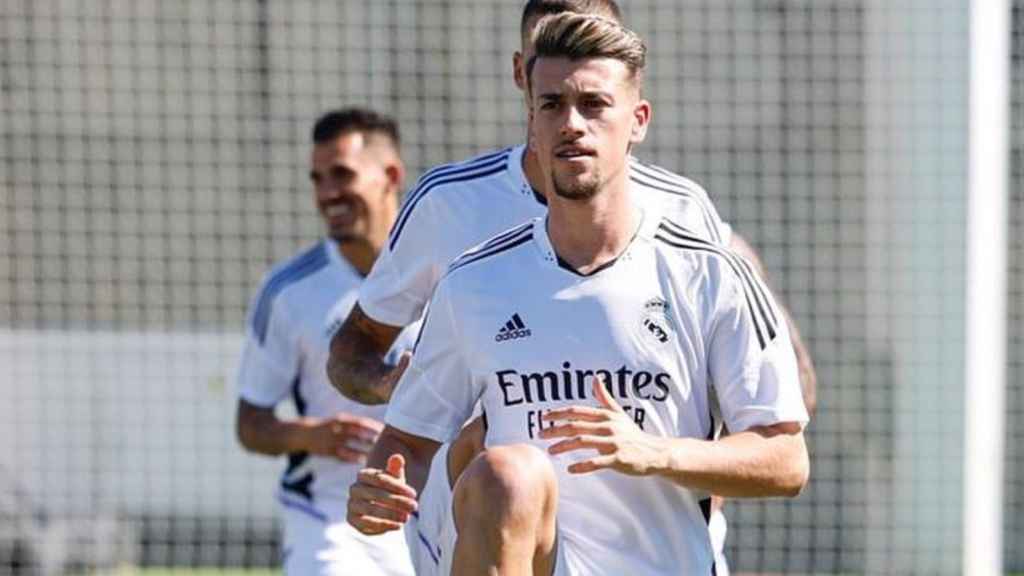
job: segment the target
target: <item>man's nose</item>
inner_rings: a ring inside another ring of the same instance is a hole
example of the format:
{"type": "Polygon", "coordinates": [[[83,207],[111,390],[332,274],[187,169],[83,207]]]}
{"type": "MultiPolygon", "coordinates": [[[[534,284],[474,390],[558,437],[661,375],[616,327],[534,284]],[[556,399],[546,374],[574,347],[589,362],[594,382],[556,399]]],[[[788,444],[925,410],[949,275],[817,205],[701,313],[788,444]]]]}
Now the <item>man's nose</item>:
{"type": "Polygon", "coordinates": [[[576,135],[582,133],[585,125],[585,120],[579,110],[574,106],[567,106],[560,129],[564,135],[576,135]]]}

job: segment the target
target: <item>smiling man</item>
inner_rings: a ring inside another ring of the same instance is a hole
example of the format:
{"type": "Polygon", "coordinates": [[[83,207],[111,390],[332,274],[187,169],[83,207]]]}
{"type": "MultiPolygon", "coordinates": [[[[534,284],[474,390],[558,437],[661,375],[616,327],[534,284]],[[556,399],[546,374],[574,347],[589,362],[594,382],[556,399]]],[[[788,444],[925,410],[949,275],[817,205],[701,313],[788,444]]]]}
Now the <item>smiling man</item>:
{"type": "MultiPolygon", "coordinates": [[[[357,532],[344,521],[348,489],[380,430],[384,410],[347,401],[332,388],[324,371],[330,339],[355,302],[357,289],[380,251],[397,210],[398,195],[405,174],[398,150],[399,136],[395,121],[369,110],[349,109],[326,113],[314,126],[309,176],[314,190],[315,203],[325,225],[328,237],[273,268],[265,279],[250,310],[245,348],[239,374],[237,433],[243,447],[255,453],[289,457],[278,495],[285,521],[284,570],[287,575],[404,575],[412,573],[408,550],[400,535],[371,539],[357,532]],[[300,416],[287,422],[276,417],[274,407],[290,395],[300,416]]],[[[395,349],[411,346],[411,339],[401,335],[395,349]]]]}
{"type": "Polygon", "coordinates": [[[634,197],[629,150],[645,138],[652,107],[641,96],[646,49],[639,37],[612,20],[592,15],[564,14],[543,19],[534,35],[536,56],[526,63],[533,146],[544,180],[549,212],[493,238],[454,260],[434,292],[416,352],[390,400],[386,427],[352,491],[348,520],[365,532],[395,531],[416,508],[416,492],[403,477],[403,461],[420,470],[441,442],[452,440],[479,403],[487,419],[486,445],[457,478],[449,514],[454,551],[448,559],[452,574],[666,575],[714,573],[714,557],[708,529],[711,492],[728,497],[793,496],[806,484],[809,463],[802,429],[807,420],[793,348],[782,313],[747,261],[634,197]],[[724,422],[732,434],[712,442],[718,422],[724,422]]]}

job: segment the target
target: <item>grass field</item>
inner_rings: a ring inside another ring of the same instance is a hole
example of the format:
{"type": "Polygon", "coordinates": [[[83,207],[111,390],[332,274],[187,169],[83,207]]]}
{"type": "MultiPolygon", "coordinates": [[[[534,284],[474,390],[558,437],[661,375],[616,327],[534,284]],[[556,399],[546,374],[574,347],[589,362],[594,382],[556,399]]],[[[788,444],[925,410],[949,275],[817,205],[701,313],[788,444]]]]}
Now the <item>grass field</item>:
{"type": "Polygon", "coordinates": [[[197,568],[193,569],[185,568],[129,568],[117,573],[117,576],[281,576],[281,570],[234,570],[215,568],[197,568]]]}

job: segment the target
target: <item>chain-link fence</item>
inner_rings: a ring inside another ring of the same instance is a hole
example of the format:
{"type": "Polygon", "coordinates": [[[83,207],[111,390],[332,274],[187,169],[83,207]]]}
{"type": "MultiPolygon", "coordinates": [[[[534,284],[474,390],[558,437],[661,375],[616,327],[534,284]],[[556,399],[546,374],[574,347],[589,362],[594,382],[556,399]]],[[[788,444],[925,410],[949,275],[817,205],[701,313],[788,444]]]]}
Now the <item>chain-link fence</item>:
{"type": "MultiPolygon", "coordinates": [[[[233,436],[234,378],[245,306],[267,266],[321,234],[306,179],[309,126],[321,111],[346,105],[368,105],[396,115],[403,131],[403,154],[413,173],[523,138],[524,106],[511,78],[511,54],[517,47],[520,3],[476,0],[309,1],[0,0],[0,455],[0,574],[17,565],[132,564],[144,566],[272,566],[278,559],[274,484],[280,463],[243,454],[233,436]]],[[[639,0],[623,2],[628,22],[648,40],[653,127],[638,156],[687,175],[707,187],[723,216],[762,253],[774,285],[800,325],[817,365],[819,410],[808,432],[814,471],[806,493],[791,502],[730,502],[728,555],[736,572],[813,573],[959,572],[961,552],[968,7],[967,0],[639,0]]],[[[1005,553],[1008,569],[1024,572],[1024,234],[1024,1],[1014,6],[1009,354],[1005,553]]]]}

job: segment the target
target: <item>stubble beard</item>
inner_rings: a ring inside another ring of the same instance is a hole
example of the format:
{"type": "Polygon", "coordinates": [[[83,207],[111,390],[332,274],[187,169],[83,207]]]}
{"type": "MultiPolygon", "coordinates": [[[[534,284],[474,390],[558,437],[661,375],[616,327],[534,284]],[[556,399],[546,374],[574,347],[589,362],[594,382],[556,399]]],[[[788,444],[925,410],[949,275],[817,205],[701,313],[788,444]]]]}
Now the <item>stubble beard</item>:
{"type": "Polygon", "coordinates": [[[552,183],[555,194],[562,198],[570,200],[581,201],[589,200],[597,195],[601,188],[601,181],[599,173],[595,173],[591,177],[575,181],[568,184],[560,183],[556,175],[552,174],[552,183]]]}

